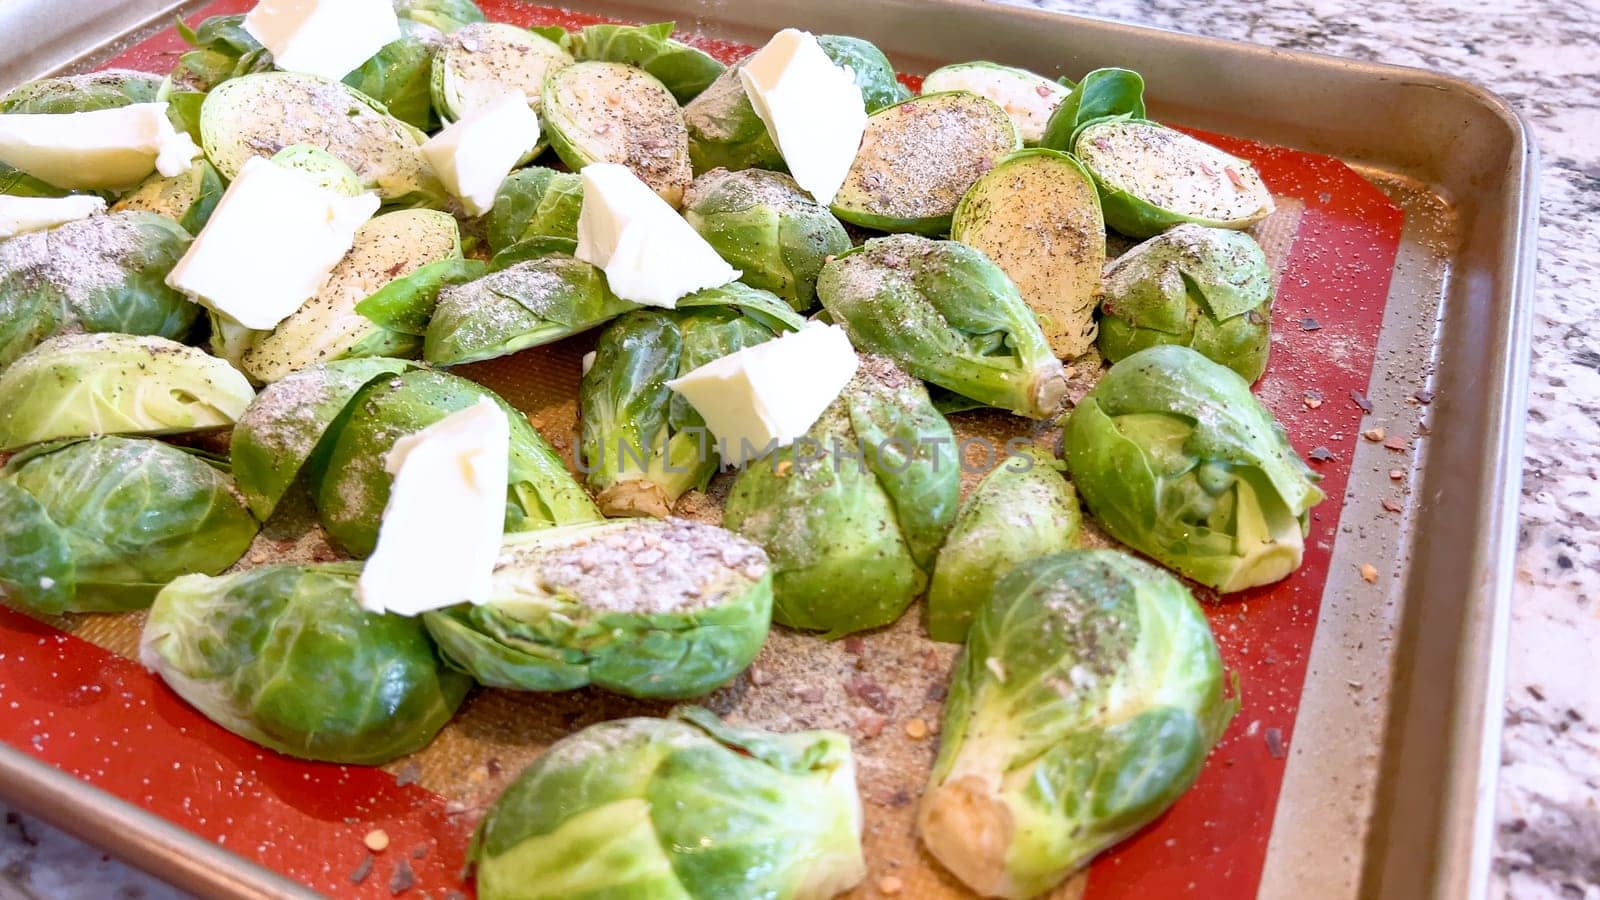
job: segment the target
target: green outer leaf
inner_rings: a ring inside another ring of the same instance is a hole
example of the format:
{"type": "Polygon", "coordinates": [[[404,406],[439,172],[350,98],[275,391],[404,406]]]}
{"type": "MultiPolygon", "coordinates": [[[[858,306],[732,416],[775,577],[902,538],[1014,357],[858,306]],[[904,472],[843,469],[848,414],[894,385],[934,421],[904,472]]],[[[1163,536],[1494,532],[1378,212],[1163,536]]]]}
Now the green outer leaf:
{"type": "Polygon", "coordinates": [[[156,101],[162,82],[161,76],[121,69],[113,69],[86,74],[50,77],[19,85],[0,98],[0,114],[62,114],[97,111],[156,101]]]}
{"type": "Polygon", "coordinates": [[[421,266],[409,275],[392,281],[356,304],[355,311],[382,327],[391,331],[419,337],[425,335],[440,291],[447,287],[466,283],[487,274],[488,265],[480,260],[455,258],[441,260],[421,266]]]}
{"type": "Polygon", "coordinates": [[[465,25],[486,21],[483,12],[473,0],[395,0],[395,11],[399,17],[426,25],[448,34],[465,25]]]}
{"type": "Polygon", "coordinates": [[[75,568],[76,592],[65,608],[72,611],[119,611],[149,605],[159,588],[174,577],[193,572],[216,574],[236,562],[246,552],[259,527],[236,495],[230,477],[197,456],[156,441],[105,436],[14,458],[4,469],[4,478],[36,497],[66,540],[75,568]]]}
{"type": "Polygon", "coordinates": [[[670,38],[675,26],[672,21],[654,24],[635,26],[612,24],[588,25],[570,37],[570,50],[577,59],[624,63],[641,68],[661,81],[681,104],[689,103],[722,74],[724,66],[707,53],[670,38]]]}
{"type": "Polygon", "coordinates": [[[1078,134],[1083,126],[1100,118],[1125,116],[1134,119],[1145,119],[1147,110],[1143,99],[1144,81],[1136,71],[1114,67],[1092,70],[1076,85],[1052,115],[1039,146],[1066,152],[1073,152],[1078,134]]]}
{"type": "Polygon", "coordinates": [[[409,20],[401,19],[402,37],[386,46],[343,79],[344,83],[383,104],[392,116],[418,129],[429,131],[437,126],[431,89],[433,62],[439,39],[437,30],[409,20]]]}
{"type": "Polygon", "coordinates": [[[41,198],[55,198],[68,196],[73,192],[57,188],[0,161],[0,196],[34,197],[41,198]]]}
{"type": "Polygon", "coordinates": [[[933,640],[963,643],[972,619],[987,600],[993,583],[1017,564],[1077,547],[1081,520],[1076,493],[1056,468],[1062,464],[1047,452],[1029,447],[989,472],[962,505],[937,560],[927,594],[929,635],[933,640]]]}
{"type": "Polygon", "coordinates": [[[575,258],[577,243],[573,238],[546,236],[536,236],[524,239],[513,244],[496,253],[489,261],[488,273],[498,272],[512,267],[519,263],[556,257],[575,258]]]}
{"type": "Polygon", "coordinates": [[[495,254],[528,238],[548,236],[576,240],[578,218],[582,205],[582,178],[575,173],[563,172],[540,166],[534,166],[512,173],[501,185],[486,222],[488,245],[495,254]]]}
{"type": "Polygon", "coordinates": [[[263,746],[300,758],[350,764],[378,765],[424,747],[453,715],[471,681],[441,667],[420,621],[392,615],[374,615],[359,608],[354,597],[358,567],[348,564],[314,566],[269,566],[218,578],[193,575],[177,579],[160,592],[148,617],[139,657],[185,699],[218,724],[263,746]]]}
{"type": "Polygon", "coordinates": [[[76,576],[71,549],[63,532],[50,518],[46,509],[32,494],[4,478],[0,478],[0,596],[13,601],[33,613],[57,616],[66,610],[76,592],[76,576]]]}
{"type": "Polygon", "coordinates": [[[1206,619],[1182,583],[1155,567],[1113,550],[1066,552],[1021,564],[995,584],[992,597],[978,615],[956,668],[943,722],[941,748],[924,797],[919,829],[933,853],[979,893],[1023,898],[1045,892],[1100,852],[1154,819],[1194,782],[1205,756],[1237,709],[1237,700],[1225,699],[1223,667],[1206,619]],[[972,830],[997,819],[1007,822],[995,847],[973,844],[972,830]]]}
{"type": "Polygon", "coordinates": [[[746,94],[739,72],[743,65],[741,61],[728,68],[698,96],[684,107],[683,113],[688,135],[688,151],[693,171],[696,177],[718,167],[732,170],[757,169],[784,171],[786,166],[763,121],[755,111],[746,94]]]}
{"type": "Polygon", "coordinates": [[[415,367],[412,363],[397,359],[361,358],[333,361],[296,372],[264,388],[240,418],[231,435],[230,452],[239,489],[256,517],[265,522],[302,471],[307,469],[311,485],[321,480],[321,466],[345,420],[352,400],[368,383],[385,376],[396,376],[415,367]]]}
{"type": "Polygon", "coordinates": [[[881,109],[904,101],[913,97],[910,89],[900,83],[890,62],[877,46],[861,38],[844,35],[817,35],[818,44],[835,64],[849,69],[862,93],[866,110],[869,115],[881,109]]]}
{"type": "MultiPolygon", "coordinates": [[[[467,25],[445,39],[433,62],[430,77],[431,101],[440,118],[447,123],[457,121],[510,90],[521,90],[532,108],[542,116],[542,85],[552,73],[573,63],[573,59],[563,47],[532,31],[508,23],[485,22],[467,25]]],[[[524,158],[524,162],[542,153],[542,143],[524,158]]]]}
{"type": "Polygon", "coordinates": [[[710,307],[731,307],[771,331],[798,331],[807,321],[774,294],[739,282],[731,282],[723,286],[705,289],[678,299],[675,309],[682,310],[710,307]]]}

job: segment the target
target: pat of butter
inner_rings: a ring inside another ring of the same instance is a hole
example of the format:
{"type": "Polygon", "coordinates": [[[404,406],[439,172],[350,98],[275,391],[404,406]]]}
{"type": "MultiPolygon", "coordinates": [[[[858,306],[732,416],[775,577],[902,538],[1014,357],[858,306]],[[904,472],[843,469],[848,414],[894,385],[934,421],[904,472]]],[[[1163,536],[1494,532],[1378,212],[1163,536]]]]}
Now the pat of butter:
{"type": "Polygon", "coordinates": [[[484,603],[490,599],[491,580],[503,539],[510,437],[509,421],[499,405],[487,397],[397,442],[387,457],[387,469],[396,477],[381,522],[376,549],[363,568],[357,591],[359,603],[369,611],[410,616],[467,602],[484,603]]]}
{"type": "Polygon", "coordinates": [[[0,240],[26,232],[43,230],[105,212],[107,208],[105,201],[98,196],[71,196],[59,198],[37,198],[0,195],[0,240]]]}
{"type": "Polygon", "coordinates": [[[739,465],[779,447],[787,446],[805,434],[837,397],[856,372],[860,361],[844,331],[837,326],[812,323],[800,330],[739,351],[706,364],[667,383],[669,388],[685,397],[700,414],[718,443],[725,464],[739,465]]]}
{"type": "Polygon", "coordinates": [[[722,286],[737,279],[742,274],[727,263],[678,213],[625,166],[612,163],[592,163],[581,170],[584,194],[579,218],[576,257],[605,270],[608,286],[619,298],[644,305],[674,308],[678,299],[699,290],[722,286]]]}
{"type": "Polygon", "coordinates": [[[157,170],[167,178],[185,173],[202,151],[187,134],[176,131],[167,116],[166,102],[134,104],[116,108],[77,113],[0,115],[0,161],[54,186],[70,190],[125,190],[138,184],[157,170]]]}
{"type": "Polygon", "coordinates": [[[449,126],[422,146],[422,153],[448,191],[460,200],[469,215],[482,216],[491,210],[500,186],[509,174],[538,144],[541,138],[540,122],[523,91],[512,91],[500,95],[449,126]]]}
{"type": "Polygon", "coordinates": [[[780,31],[740,68],[740,77],[751,104],[765,125],[796,182],[821,204],[830,205],[845,180],[861,144],[867,120],[863,97],[849,72],[833,63],[810,33],[791,28],[780,31]]]}
{"type": "Polygon", "coordinates": [[[372,193],[349,197],[319,187],[304,176],[259,156],[248,160],[220,200],[208,222],[166,279],[168,285],[189,295],[212,310],[224,314],[248,329],[273,329],[320,289],[332,270],[352,247],[356,230],[375,213],[381,201],[372,193]]]}
{"type": "Polygon", "coordinates": [[[243,28],[273,54],[273,62],[280,69],[320,76],[332,80],[340,80],[367,61],[385,46],[402,36],[392,0],[262,0],[244,17],[243,28]]]}

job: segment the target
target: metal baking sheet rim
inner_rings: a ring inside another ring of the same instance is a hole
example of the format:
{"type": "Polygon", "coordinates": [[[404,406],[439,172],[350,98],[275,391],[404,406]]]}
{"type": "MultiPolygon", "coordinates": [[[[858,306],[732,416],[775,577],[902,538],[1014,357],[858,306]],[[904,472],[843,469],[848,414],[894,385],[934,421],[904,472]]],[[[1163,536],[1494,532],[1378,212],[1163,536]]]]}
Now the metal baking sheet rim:
{"type": "MultiPolygon", "coordinates": [[[[1146,60],[1231,74],[1208,82],[1209,107],[1191,84],[1184,98],[1162,88],[1184,82],[1151,77],[1153,106],[1179,122],[1339,156],[1373,172],[1415,178],[1450,203],[1470,224],[1451,256],[1432,353],[1416,355],[1437,391],[1431,426],[1450,441],[1429,440],[1416,461],[1411,499],[1387,547],[1341,535],[1324,597],[1294,745],[1280,796],[1260,897],[1484,897],[1491,849],[1531,335],[1537,214],[1536,151],[1525,123],[1503,100],[1475,84],[1428,71],[1358,62],[972,0],[887,0],[866,7],[843,0],[810,4],[798,23],[819,30],[853,31],[878,41],[898,61],[919,57],[895,45],[910,38],[926,56],[928,39],[971,35],[951,23],[978,17],[1002,33],[949,59],[988,56],[1039,67],[1023,56],[1049,54],[1055,68],[1082,70],[1121,60],[1147,69],[1146,60]],[[1265,120],[1255,97],[1234,97],[1255,119],[1229,111],[1229,85],[1276,93],[1280,107],[1327,110],[1258,71],[1288,66],[1335,96],[1421,91],[1426,112],[1473,115],[1441,141],[1504,156],[1484,171],[1467,171],[1451,146],[1394,146],[1392,134],[1364,143],[1357,133],[1291,116],[1265,120]],[[1372,743],[1328,741],[1351,722],[1344,685],[1315,674],[1340,653],[1341,620],[1375,595],[1355,590],[1357,560],[1390,565],[1384,599],[1396,612],[1392,670],[1379,672],[1382,721],[1363,732],[1381,748],[1376,758],[1354,758],[1372,743]],[[1366,783],[1341,785],[1329,776],[1367,769],[1366,783]],[[900,32],[908,14],[930,27],[911,37],[900,32]],[[1056,32],[1073,40],[1048,46],[1037,35],[1056,32]]],[[[301,897],[314,895],[277,875],[10,747],[0,745],[0,797],[182,887],[211,897],[301,897]]],[[[25,46],[0,46],[0,86],[38,77],[95,56],[196,3],[126,0],[73,5],[82,18],[66,22],[52,0],[14,0],[0,7],[0,34],[39,36],[25,46]]],[[[783,0],[728,3],[703,4],[696,28],[748,38],[793,23],[796,15],[783,0]]],[[[1379,342],[1379,356],[1406,348],[1405,316],[1428,299],[1397,297],[1407,286],[1397,275],[1379,342]]],[[[647,1],[584,3],[585,8],[622,17],[670,16],[682,11],[647,1]]],[[[1378,502],[1361,494],[1356,478],[1382,450],[1363,446],[1354,464],[1346,517],[1378,502]]],[[[1378,365],[1369,394],[1375,400],[1403,401],[1378,365]]]]}

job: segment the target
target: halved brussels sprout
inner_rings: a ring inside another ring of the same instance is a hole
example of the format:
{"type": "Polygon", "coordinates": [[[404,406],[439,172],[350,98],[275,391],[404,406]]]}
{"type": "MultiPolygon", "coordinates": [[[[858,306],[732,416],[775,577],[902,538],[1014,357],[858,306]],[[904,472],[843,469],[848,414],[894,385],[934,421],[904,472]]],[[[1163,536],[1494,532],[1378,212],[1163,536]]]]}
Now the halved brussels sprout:
{"type": "Polygon", "coordinates": [[[245,161],[255,156],[271,156],[284,148],[304,143],[325,150],[352,168],[365,188],[374,189],[385,202],[401,203],[442,196],[442,189],[419,153],[427,134],[387,114],[381,104],[342,83],[298,73],[270,72],[230,79],[212,90],[202,104],[200,124],[205,154],[226,180],[236,178],[245,161]]]}
{"type": "Polygon", "coordinates": [[[344,196],[353,197],[360,195],[364,190],[361,180],[352,168],[330,152],[309,144],[296,144],[281,149],[271,157],[271,162],[308,180],[324,190],[344,196]]]}
{"type": "Polygon", "coordinates": [[[142,72],[122,69],[111,69],[85,74],[51,77],[22,84],[0,97],[0,114],[64,114],[95,111],[157,101],[162,82],[162,77],[142,72]]]}
{"type": "Polygon", "coordinates": [[[264,330],[252,329],[238,322],[228,315],[207,308],[206,312],[209,331],[207,338],[207,347],[214,356],[224,360],[241,371],[243,357],[257,340],[271,332],[264,330]]]}
{"type": "Polygon", "coordinates": [[[1270,215],[1275,207],[1271,196],[1252,164],[1176,130],[1152,122],[1123,118],[1097,120],[1080,128],[1073,140],[1073,152],[1096,180],[1107,224],[1119,233],[1138,238],[1150,237],[1185,222],[1223,228],[1242,229],[1270,215]]]}
{"type": "Polygon", "coordinates": [[[1270,319],[1273,296],[1272,273],[1264,252],[1248,233],[1184,223],[1129,250],[1107,268],[1102,288],[1100,350],[1113,363],[1156,344],[1182,344],[1229,368],[1251,383],[1265,371],[1270,349],[1270,319]]]}
{"type": "Polygon", "coordinates": [[[717,168],[695,179],[684,196],[684,218],[731,265],[742,271],[741,280],[751,286],[772,292],[785,299],[796,311],[804,311],[816,303],[816,279],[827,259],[851,248],[851,241],[844,228],[826,207],[817,203],[786,174],[752,169],[736,172],[717,168]]]}
{"type": "Polygon", "coordinates": [[[263,522],[269,518],[283,496],[309,464],[308,483],[315,485],[322,478],[321,466],[355,396],[372,381],[387,376],[392,377],[414,368],[413,364],[396,359],[368,358],[339,360],[298,371],[264,388],[239,418],[231,434],[230,454],[237,485],[253,513],[263,522]]]}
{"type": "Polygon", "coordinates": [[[1078,132],[1086,124],[1106,117],[1125,117],[1136,120],[1145,119],[1146,110],[1143,98],[1144,83],[1141,75],[1135,71],[1119,68],[1103,68],[1091,71],[1070,91],[1051,116],[1041,142],[1042,146],[1064,152],[1072,152],[1078,132]]]}
{"type": "Polygon", "coordinates": [[[164,282],[167,274],[187,250],[191,236],[167,217],[140,211],[127,211],[72,221],[47,231],[26,233],[0,242],[0,372],[47,337],[64,331],[119,332],[180,338],[186,335],[198,316],[199,307],[164,282]]]}
{"type": "Polygon", "coordinates": [[[1211,630],[1195,601],[1179,581],[1154,566],[1115,551],[1086,549],[1024,563],[999,580],[976,620],[955,669],[945,707],[940,751],[920,806],[918,828],[924,844],[942,864],[980,895],[1022,899],[1045,893],[1100,852],[1137,831],[1164,811],[1194,782],[1207,755],[1239,706],[1225,696],[1225,675],[1211,630]]]}
{"type": "Polygon", "coordinates": [[[581,451],[590,486],[597,491],[600,509],[606,516],[668,516],[673,505],[688,489],[703,489],[721,462],[702,417],[682,396],[668,389],[666,382],[721,357],[772,338],[777,332],[798,330],[804,321],[774,295],[736,282],[681,298],[676,310],[640,310],[623,315],[601,334],[592,364],[583,375],[579,398],[582,431],[581,451]]]}
{"type": "Polygon", "coordinates": [[[0,452],[50,440],[113,434],[164,435],[230,427],[255,396],[247,380],[227,363],[196,349],[159,337],[106,333],[61,335],[44,342],[0,374],[0,452]]]}
{"type": "Polygon", "coordinates": [[[552,146],[565,164],[576,172],[592,162],[610,162],[625,165],[672,206],[678,207],[684,189],[693,178],[688,155],[688,138],[683,114],[672,94],[658,79],[639,68],[619,63],[591,61],[578,63],[553,72],[543,83],[543,115],[552,146]]]}
{"type": "Polygon", "coordinates": [[[1313,473],[1295,453],[1282,429],[1237,373],[1184,346],[1164,345],[1143,350],[1117,362],[1075,409],[1067,423],[1064,438],[1065,455],[1075,484],[1097,520],[1114,538],[1201,583],[1227,593],[1278,581],[1300,567],[1310,508],[1325,498],[1313,473]]]}
{"type": "Polygon", "coordinates": [[[816,36],[817,43],[835,65],[845,68],[850,72],[861,91],[866,111],[870,114],[909,99],[913,93],[899,81],[892,65],[879,48],[868,41],[854,36],[825,34],[816,36]]]}
{"type": "Polygon", "coordinates": [[[581,176],[536,165],[513,173],[501,184],[486,223],[488,245],[495,254],[519,242],[536,237],[554,237],[577,240],[577,221],[581,211],[583,195],[581,176]]]}
{"type": "Polygon", "coordinates": [[[464,26],[447,37],[443,48],[434,59],[431,80],[433,104],[446,123],[456,121],[508,92],[520,90],[527,96],[536,112],[540,107],[541,91],[548,74],[573,63],[573,57],[556,43],[525,29],[502,23],[475,23],[464,26]]]}
{"type": "Polygon", "coordinates": [[[11,528],[0,527],[0,587],[29,609],[49,615],[70,611],[121,611],[149,606],[159,589],[178,575],[196,572],[214,574],[228,568],[246,552],[257,530],[256,522],[234,492],[228,475],[197,455],[151,440],[106,437],[93,440],[43,445],[14,455],[0,471],[0,519],[15,522],[11,528]],[[34,538],[17,540],[18,525],[33,531],[34,538]],[[46,554],[28,550],[30,545],[52,549],[46,554]]]}
{"type": "Polygon", "coordinates": [[[701,93],[684,107],[683,114],[688,136],[688,152],[694,174],[699,175],[716,168],[783,170],[785,164],[763,121],[750,102],[739,73],[744,64],[742,60],[727,69],[701,93]]]}
{"type": "Polygon", "coordinates": [[[466,25],[486,21],[483,12],[473,0],[394,0],[394,6],[397,16],[403,20],[414,21],[448,34],[466,25]]]}
{"type": "Polygon", "coordinates": [[[766,555],[755,544],[714,526],[683,520],[630,519],[559,527],[508,537],[496,566],[489,601],[424,614],[425,622],[446,660],[484,685],[514,690],[563,691],[590,685],[638,698],[675,699],[706,695],[747,668],[766,639],[771,616],[772,584],[766,555]]]}
{"type": "Polygon", "coordinates": [[[333,269],[327,281],[315,295],[268,334],[255,341],[242,358],[243,371],[262,382],[273,382],[296,370],[329,360],[363,356],[408,357],[420,354],[423,340],[415,334],[390,330],[359,311],[361,302],[394,282],[414,277],[426,266],[462,257],[458,224],[449,214],[432,210],[404,210],[374,217],[357,230],[351,250],[333,269]]]}
{"type": "Polygon", "coordinates": [[[193,574],[175,580],[159,593],[145,623],[139,660],[212,721],[267,748],[298,758],[346,764],[378,765],[425,747],[452,716],[470,685],[470,680],[441,666],[420,620],[368,613],[354,599],[359,565],[341,563],[308,566],[274,565],[216,578],[193,574]]]}
{"type": "Polygon", "coordinates": [[[399,22],[402,37],[382,47],[380,51],[342,79],[344,83],[382,104],[392,116],[416,128],[427,131],[437,126],[432,93],[433,70],[435,55],[445,43],[444,35],[437,28],[402,18],[399,22]]]}
{"type": "Polygon", "coordinates": [[[962,90],[923,95],[883,109],[869,117],[861,147],[832,206],[835,214],[842,220],[870,229],[936,235],[948,233],[956,206],[972,184],[1002,158],[1022,148],[1020,133],[1005,111],[986,98],[962,90]]]}
{"type": "Polygon", "coordinates": [[[144,211],[158,214],[174,220],[190,235],[196,235],[205,225],[220,199],[225,189],[218,172],[205,159],[198,159],[182,174],[170,177],[155,173],[131,192],[122,196],[112,208],[112,212],[133,211],[144,211]]]}
{"type": "Polygon", "coordinates": [[[939,553],[928,591],[928,635],[936,641],[963,642],[974,617],[987,601],[992,585],[1015,565],[1077,547],[1081,521],[1076,492],[1058,470],[1061,463],[1045,451],[1029,448],[1013,455],[985,476],[962,505],[950,533],[939,553]]]}
{"type": "Polygon", "coordinates": [[[932,405],[923,386],[884,357],[863,355],[856,376],[804,437],[767,459],[751,462],[738,476],[726,505],[723,525],[761,544],[771,558],[774,571],[774,620],[791,627],[824,632],[830,638],[895,622],[925,585],[936,553],[954,519],[959,499],[959,462],[950,425],[932,405]]]}
{"type": "Polygon", "coordinates": [[[1055,356],[1066,359],[1079,357],[1094,346],[1096,296],[1105,259],[1106,232],[1095,184],[1083,166],[1066,154],[1035,147],[1004,158],[972,186],[955,210],[950,237],[980,250],[1004,271],[1033,312],[1055,356]]]}
{"type": "Polygon", "coordinates": [[[324,527],[336,543],[356,557],[365,557],[375,548],[380,521],[394,479],[385,462],[395,442],[487,397],[500,404],[508,416],[511,432],[505,531],[513,533],[600,519],[599,514],[588,494],[576,483],[555,450],[528,422],[525,417],[487,389],[467,380],[431,370],[416,370],[372,382],[355,398],[328,454],[325,473],[317,489],[317,505],[324,527]]]}
{"type": "Polygon", "coordinates": [[[603,272],[590,264],[561,253],[513,263],[475,280],[441,290],[427,333],[424,354],[430,364],[449,366],[498,357],[545,344],[588,330],[638,306],[616,297],[607,286],[603,272]]]}
{"type": "Polygon", "coordinates": [[[661,81],[680,103],[689,103],[722,74],[724,66],[708,54],[671,38],[675,25],[674,21],[648,25],[634,26],[614,24],[589,25],[570,36],[570,49],[578,59],[625,63],[642,69],[661,81]]]}
{"type": "Polygon", "coordinates": [[[921,90],[925,94],[957,90],[978,94],[997,104],[1011,117],[1026,145],[1039,145],[1051,116],[1070,92],[1070,88],[1027,70],[986,61],[976,61],[944,66],[929,73],[924,79],[921,90]]]}
{"type": "Polygon", "coordinates": [[[476,862],[478,895],[485,900],[547,900],[584,897],[737,898],[775,897],[814,900],[833,897],[858,883],[867,873],[860,843],[862,817],[848,737],[825,731],[780,734],[725,724],[703,708],[679,707],[666,719],[631,718],[593,725],[554,744],[501,795],[480,826],[468,855],[476,862]]]}
{"type": "Polygon", "coordinates": [[[1063,367],[1051,350],[1036,319],[1004,272],[979,251],[955,241],[937,241],[912,235],[897,235],[871,240],[826,264],[818,281],[818,295],[831,317],[847,330],[857,348],[890,357],[915,376],[980,403],[1034,418],[1049,418],[1064,404],[1067,386],[1063,367]]]}

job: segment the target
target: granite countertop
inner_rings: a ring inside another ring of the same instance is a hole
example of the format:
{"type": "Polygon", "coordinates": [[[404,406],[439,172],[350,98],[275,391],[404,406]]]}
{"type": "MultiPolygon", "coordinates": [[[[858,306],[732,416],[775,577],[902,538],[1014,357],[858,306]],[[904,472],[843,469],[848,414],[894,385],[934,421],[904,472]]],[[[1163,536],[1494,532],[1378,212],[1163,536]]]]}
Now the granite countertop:
{"type": "MultiPolygon", "coordinates": [[[[1182,0],[1025,0],[1039,6],[1200,34],[1439,70],[1479,82],[1507,98],[1532,124],[1542,153],[1540,252],[1531,396],[1509,675],[1494,896],[1521,900],[1540,898],[1600,899],[1600,485],[1600,269],[1600,250],[1592,219],[1600,213],[1600,0],[1516,0],[1464,10],[1448,0],[1222,0],[1200,5],[1182,0]]],[[[7,812],[0,830],[0,898],[177,897],[176,892],[37,822],[7,812]]]]}

